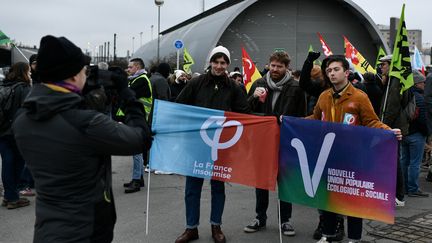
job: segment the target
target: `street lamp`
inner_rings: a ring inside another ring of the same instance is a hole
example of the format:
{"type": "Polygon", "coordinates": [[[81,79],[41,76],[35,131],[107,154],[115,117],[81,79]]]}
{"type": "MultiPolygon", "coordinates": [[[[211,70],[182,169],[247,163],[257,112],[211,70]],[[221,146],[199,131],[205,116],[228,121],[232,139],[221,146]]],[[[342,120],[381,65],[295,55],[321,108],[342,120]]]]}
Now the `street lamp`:
{"type": "Polygon", "coordinates": [[[151,40],[153,40],[153,31],[154,25],[151,25],[151,40]]]}
{"type": "Polygon", "coordinates": [[[131,57],[134,53],[134,43],[135,37],[132,37],[132,50],[131,57]]]}
{"type": "Polygon", "coordinates": [[[157,5],[158,9],[158,34],[157,51],[157,63],[159,63],[160,51],[160,8],[162,4],[163,6],[164,0],[155,0],[155,4],[157,5]]]}

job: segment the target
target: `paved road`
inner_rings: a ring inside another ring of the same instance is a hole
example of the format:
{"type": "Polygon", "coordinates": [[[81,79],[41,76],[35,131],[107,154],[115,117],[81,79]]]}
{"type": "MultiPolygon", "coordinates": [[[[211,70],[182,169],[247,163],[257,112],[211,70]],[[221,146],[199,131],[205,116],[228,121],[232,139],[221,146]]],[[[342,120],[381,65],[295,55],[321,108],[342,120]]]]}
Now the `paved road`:
{"type": "MultiPolygon", "coordinates": [[[[184,231],[185,217],[185,209],[183,200],[185,179],[181,176],[175,175],[156,175],[152,174],[151,179],[149,219],[149,236],[145,235],[146,203],[146,190],[131,194],[124,194],[122,184],[130,179],[132,159],[131,157],[113,157],[113,187],[118,217],[115,232],[114,242],[136,242],[167,243],[174,242],[175,238],[184,231]]],[[[227,198],[223,218],[223,224],[222,228],[229,242],[238,243],[254,242],[261,243],[279,243],[279,233],[277,225],[277,202],[275,193],[270,194],[270,206],[268,212],[267,230],[251,234],[243,233],[243,227],[253,219],[255,202],[254,195],[254,189],[232,184],[226,184],[226,191],[227,198]]],[[[385,229],[387,225],[377,222],[365,221],[363,241],[368,242],[388,243],[395,242],[409,242],[403,239],[411,235],[401,230],[416,224],[425,218],[425,227],[415,230],[413,234],[423,232],[424,237],[416,238],[412,236],[412,242],[432,242],[423,231],[430,228],[432,232],[432,200],[428,198],[408,198],[406,207],[397,209],[397,220],[405,227],[385,229]],[[390,231],[396,235],[401,231],[401,241],[389,240],[376,235],[378,234],[391,236],[390,231]],[[431,219],[430,226],[427,220],[430,215],[431,219]]],[[[13,210],[9,210],[0,207],[0,242],[10,243],[15,242],[31,242],[32,238],[34,219],[34,198],[31,198],[31,206],[13,210]]],[[[293,210],[293,222],[297,235],[293,237],[283,236],[283,242],[301,243],[316,242],[311,236],[317,224],[318,218],[316,209],[294,205],[293,210]]],[[[209,223],[210,189],[206,181],[203,191],[201,203],[201,226],[199,227],[200,239],[193,242],[200,243],[212,242],[209,223]]],[[[432,192],[432,183],[424,182],[424,173],[421,173],[421,186],[425,191],[432,192]]]]}

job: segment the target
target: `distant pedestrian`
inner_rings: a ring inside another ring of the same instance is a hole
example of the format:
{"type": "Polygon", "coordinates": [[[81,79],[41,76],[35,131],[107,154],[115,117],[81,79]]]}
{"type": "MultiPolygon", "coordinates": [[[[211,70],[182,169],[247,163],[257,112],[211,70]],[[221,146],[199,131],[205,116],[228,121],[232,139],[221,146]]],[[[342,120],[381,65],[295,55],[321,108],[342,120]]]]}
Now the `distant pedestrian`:
{"type": "Polygon", "coordinates": [[[184,71],[180,70],[175,70],[174,75],[174,81],[170,83],[171,95],[171,101],[175,101],[177,97],[186,85],[188,80],[187,75],[184,71]]]}
{"type": "MultiPolygon", "coordinates": [[[[0,152],[2,159],[2,179],[4,190],[4,197],[1,205],[11,209],[27,206],[30,204],[28,199],[19,197],[19,191],[18,184],[21,178],[25,164],[24,160],[16,144],[16,142],[11,129],[13,118],[18,110],[22,105],[26,96],[29,94],[31,81],[30,74],[30,66],[26,63],[22,62],[18,62],[11,67],[3,83],[1,88],[5,90],[8,86],[11,95],[10,98],[11,105],[9,109],[5,106],[0,108],[3,112],[0,135],[0,152]]],[[[1,104],[4,105],[5,102],[1,104]]]]}
{"type": "Polygon", "coordinates": [[[424,94],[425,83],[426,79],[421,72],[417,70],[413,70],[414,84],[407,92],[413,92],[415,97],[416,107],[418,110],[418,114],[415,119],[410,121],[408,135],[404,136],[401,145],[401,163],[404,176],[405,186],[406,191],[409,197],[426,197],[430,196],[419,188],[419,182],[420,166],[422,161],[424,149],[428,132],[426,117],[426,106],[423,94],[424,94]]]}

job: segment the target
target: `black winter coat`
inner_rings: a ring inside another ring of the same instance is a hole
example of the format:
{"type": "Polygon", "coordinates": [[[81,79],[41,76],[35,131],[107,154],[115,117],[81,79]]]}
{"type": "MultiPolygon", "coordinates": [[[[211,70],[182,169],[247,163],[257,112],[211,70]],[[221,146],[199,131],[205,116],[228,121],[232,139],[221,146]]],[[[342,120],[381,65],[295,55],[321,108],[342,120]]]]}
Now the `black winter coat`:
{"type": "Polygon", "coordinates": [[[383,86],[383,93],[381,102],[380,111],[379,117],[382,122],[392,128],[399,128],[404,136],[408,134],[409,124],[408,117],[405,116],[402,111],[409,101],[408,92],[403,92],[402,95],[400,94],[401,86],[400,81],[395,78],[391,78],[387,84],[383,86]],[[388,88],[387,92],[387,85],[391,85],[388,88]]]}
{"type": "Polygon", "coordinates": [[[241,88],[225,75],[223,76],[213,76],[209,71],[208,73],[201,75],[190,80],[176,99],[176,102],[191,105],[227,111],[230,111],[242,113],[250,113],[250,109],[247,103],[246,98],[241,88]]]}
{"type": "MultiPolygon", "coordinates": [[[[14,95],[13,97],[11,109],[9,114],[7,114],[7,119],[13,120],[15,115],[18,110],[22,105],[31,88],[31,87],[27,82],[19,80],[13,80],[15,81],[9,80],[5,80],[2,82],[6,85],[14,85],[15,83],[19,83],[14,89],[14,95]]],[[[10,127],[9,129],[3,132],[0,136],[3,136],[12,135],[12,131],[10,127]]]]}
{"type": "Polygon", "coordinates": [[[117,123],[104,114],[91,110],[85,110],[80,108],[82,97],[57,86],[48,86],[44,84],[35,84],[25,101],[23,107],[18,113],[13,125],[13,129],[18,146],[35,181],[36,195],[36,219],[34,235],[34,242],[91,242],[101,238],[107,241],[112,240],[113,229],[115,221],[115,211],[113,198],[108,195],[110,191],[110,182],[107,178],[111,171],[106,172],[110,165],[109,155],[130,155],[140,153],[150,145],[150,132],[146,124],[141,103],[132,100],[124,109],[126,115],[125,124],[117,123]]]}
{"type": "Polygon", "coordinates": [[[167,79],[159,73],[157,72],[152,75],[150,79],[152,86],[152,96],[153,100],[157,99],[162,100],[170,100],[171,96],[171,93],[169,85],[167,79]]]}
{"type": "Polygon", "coordinates": [[[273,92],[268,86],[264,77],[255,81],[252,85],[249,91],[248,96],[248,102],[251,107],[252,111],[256,113],[261,113],[265,115],[274,115],[278,117],[281,115],[287,115],[297,117],[302,117],[306,116],[307,108],[306,99],[306,95],[302,88],[301,89],[298,82],[291,78],[284,86],[275,104],[274,110],[272,107],[272,102],[273,92]],[[258,98],[253,97],[256,87],[263,87],[267,89],[267,95],[266,99],[264,103],[260,102],[258,98]]]}

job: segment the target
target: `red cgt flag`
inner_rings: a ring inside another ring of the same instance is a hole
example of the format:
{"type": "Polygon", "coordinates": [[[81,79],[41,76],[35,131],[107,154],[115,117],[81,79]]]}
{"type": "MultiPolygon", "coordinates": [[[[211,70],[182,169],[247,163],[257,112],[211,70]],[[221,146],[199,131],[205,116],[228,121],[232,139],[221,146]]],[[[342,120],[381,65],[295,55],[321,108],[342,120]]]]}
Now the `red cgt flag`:
{"type": "Polygon", "coordinates": [[[245,85],[246,90],[248,93],[253,83],[254,82],[258,79],[262,77],[251,58],[249,56],[245,49],[242,46],[242,56],[243,76],[243,81],[245,85]]]}
{"type": "Polygon", "coordinates": [[[333,55],[333,54],[329,47],[324,40],[321,34],[319,33],[317,33],[322,46],[323,51],[325,56],[327,57],[331,55],[333,55]]]}

